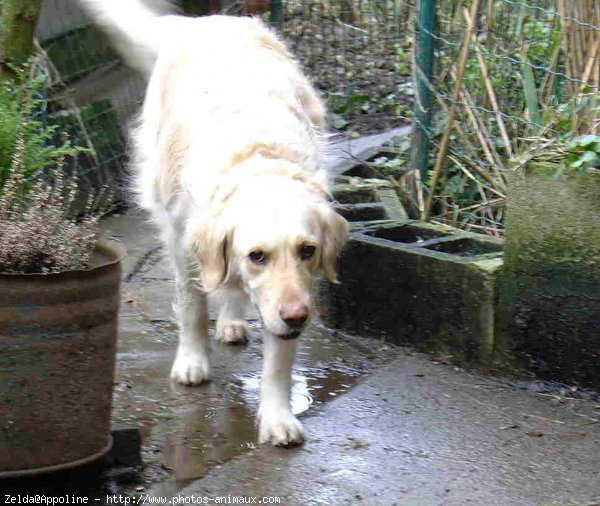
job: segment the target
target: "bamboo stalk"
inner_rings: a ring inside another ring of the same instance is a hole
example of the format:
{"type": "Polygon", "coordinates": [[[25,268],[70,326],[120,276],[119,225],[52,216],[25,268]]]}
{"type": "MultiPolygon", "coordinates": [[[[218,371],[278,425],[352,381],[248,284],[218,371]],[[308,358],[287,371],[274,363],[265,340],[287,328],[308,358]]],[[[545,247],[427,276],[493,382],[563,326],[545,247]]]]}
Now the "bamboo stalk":
{"type": "Polygon", "coordinates": [[[459,208],[458,210],[459,212],[463,212],[482,207],[486,205],[492,206],[500,203],[505,202],[506,198],[497,198],[489,200],[488,199],[487,203],[479,203],[468,206],[464,208],[459,208]]]}
{"type": "Polygon", "coordinates": [[[421,216],[424,211],[425,207],[425,203],[423,193],[423,189],[420,171],[415,169],[414,172],[414,178],[413,178],[415,186],[415,192],[417,197],[418,209],[421,216]]]}
{"type": "Polygon", "coordinates": [[[497,152],[493,147],[492,137],[487,128],[484,122],[479,119],[471,96],[463,85],[461,92],[464,98],[464,101],[467,106],[467,112],[474,126],[483,149],[490,162],[495,175],[501,188],[505,189],[504,180],[499,170],[499,169],[504,170],[504,166],[497,152]]]}
{"type": "Polygon", "coordinates": [[[580,92],[584,91],[584,89],[588,86],[588,82],[591,76],[592,71],[596,63],[599,48],[600,44],[600,41],[596,41],[594,34],[590,33],[588,47],[591,51],[588,57],[587,63],[581,78],[582,82],[580,88],[580,92]]]}
{"type": "MultiPolygon", "coordinates": [[[[486,88],[492,107],[495,112],[496,118],[503,142],[510,158],[513,157],[512,147],[508,136],[504,122],[500,113],[496,95],[488,73],[488,69],[482,54],[480,45],[475,36],[473,38],[477,58],[484,80],[486,88]]],[[[468,10],[464,8],[464,15],[469,27],[473,25],[473,21],[469,14],[468,10]]]]}
{"type": "Polygon", "coordinates": [[[478,186],[480,186],[488,191],[497,195],[502,198],[507,198],[504,194],[498,191],[493,188],[483,184],[483,183],[473,176],[473,175],[457,158],[450,154],[449,156],[465,175],[469,179],[477,183],[478,186]]]}
{"type": "MultiPolygon", "coordinates": [[[[568,12],[566,4],[566,0],[557,0],[557,9],[561,18],[561,23],[562,41],[561,45],[565,58],[565,66],[566,74],[570,80],[575,75],[572,67],[573,62],[569,55],[570,37],[570,25],[565,18],[568,17],[568,12]]],[[[569,80],[567,87],[569,94],[573,92],[571,83],[569,80]]]]}
{"type": "Polygon", "coordinates": [[[455,154],[453,156],[463,160],[463,162],[474,170],[480,175],[489,183],[491,184],[493,188],[499,192],[501,188],[496,179],[490,175],[488,171],[480,167],[476,164],[478,155],[471,160],[459,156],[455,154]]]}
{"type": "Polygon", "coordinates": [[[491,40],[494,26],[494,7],[495,5],[494,0],[488,0],[487,7],[487,20],[486,18],[487,24],[486,28],[487,30],[486,37],[486,41],[488,45],[491,40]]]}
{"type": "MultiPolygon", "coordinates": [[[[598,43],[595,43],[595,38],[594,34],[590,34],[588,46],[591,50],[586,66],[581,78],[582,83],[580,85],[579,92],[582,96],[585,92],[585,88],[589,86],[589,82],[592,70],[596,67],[596,61],[598,53],[598,43]]],[[[581,132],[589,130],[594,120],[592,108],[586,108],[573,115],[572,126],[574,132],[581,132]]],[[[577,98],[578,103],[582,100],[589,100],[585,95],[577,98]]]]}
{"type": "Polygon", "coordinates": [[[467,115],[474,129],[482,149],[487,160],[491,166],[495,166],[496,162],[495,158],[488,144],[488,142],[483,132],[478,120],[475,115],[472,105],[468,99],[467,91],[463,87],[461,94],[465,103],[467,115]]]}
{"type": "Polygon", "coordinates": [[[492,233],[490,234],[492,235],[497,235],[495,234],[501,235],[498,230],[499,229],[487,226],[478,225],[471,223],[466,226],[472,228],[492,233]]]}
{"type": "Polygon", "coordinates": [[[553,86],[556,78],[556,74],[555,74],[559,60],[560,53],[561,49],[561,45],[558,42],[554,48],[554,49],[549,62],[547,66],[549,71],[543,77],[539,92],[540,96],[544,96],[546,104],[550,100],[553,86]]]}
{"type": "MultiPolygon", "coordinates": [[[[453,94],[453,102],[449,110],[447,123],[444,132],[433,170],[432,180],[430,190],[423,217],[425,221],[429,219],[431,211],[434,196],[446,156],[450,138],[456,113],[456,103],[460,96],[461,87],[464,75],[471,37],[474,29],[474,25],[470,25],[465,32],[462,43],[456,75],[455,87],[453,94]]],[[[471,19],[475,19],[479,10],[480,0],[473,0],[470,13],[471,19]]]]}

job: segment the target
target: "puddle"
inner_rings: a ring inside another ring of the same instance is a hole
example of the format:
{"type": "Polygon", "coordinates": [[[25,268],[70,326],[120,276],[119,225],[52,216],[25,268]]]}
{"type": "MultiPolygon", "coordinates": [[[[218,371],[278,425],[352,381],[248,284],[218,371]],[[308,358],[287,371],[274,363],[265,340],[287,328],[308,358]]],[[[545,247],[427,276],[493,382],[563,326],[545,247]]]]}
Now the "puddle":
{"type": "MultiPolygon", "coordinates": [[[[65,476],[39,479],[15,485],[16,489],[30,493],[41,489],[49,493],[74,493],[100,499],[94,503],[103,504],[107,493],[137,496],[143,493],[156,496],[174,494],[187,484],[237,456],[256,448],[257,430],[255,424],[262,366],[260,329],[256,322],[250,323],[250,344],[243,347],[230,347],[213,343],[212,356],[213,379],[210,383],[195,387],[176,385],[169,380],[169,373],[176,346],[176,332],[172,325],[159,322],[148,322],[131,313],[122,318],[113,401],[113,423],[139,435],[137,451],[142,466],[120,465],[111,460],[65,476]]],[[[389,347],[383,343],[337,335],[321,327],[316,326],[302,337],[293,377],[292,410],[301,417],[311,416],[319,407],[347,391],[366,372],[390,358],[389,347]]]]}
{"type": "MultiPolygon", "coordinates": [[[[307,411],[314,401],[313,397],[308,386],[308,380],[304,375],[296,374],[292,374],[292,385],[290,402],[293,414],[298,415],[307,411]]],[[[258,405],[260,385],[260,374],[247,377],[240,377],[239,380],[241,384],[242,395],[246,401],[251,404],[258,405]]]]}
{"type": "MultiPolygon", "coordinates": [[[[256,414],[258,407],[262,362],[260,329],[257,322],[250,322],[250,345],[243,347],[230,347],[213,343],[212,357],[213,379],[209,384],[193,387],[173,385],[168,377],[176,342],[176,333],[170,325],[153,325],[153,333],[145,334],[143,346],[134,321],[123,328],[118,360],[118,380],[114,402],[114,419],[141,428],[144,492],[151,495],[174,494],[192,480],[202,477],[211,469],[255,448],[257,439],[256,414]]],[[[336,335],[316,326],[302,338],[293,375],[292,410],[301,417],[309,416],[321,405],[344,393],[364,374],[378,363],[386,360],[385,345],[336,335]]]]}
{"type": "MultiPolygon", "coordinates": [[[[290,402],[293,414],[300,415],[306,412],[314,405],[315,407],[348,390],[361,375],[363,371],[336,364],[332,364],[329,368],[309,367],[296,367],[295,372],[292,376],[292,388],[290,402]]],[[[239,379],[241,386],[242,395],[247,402],[252,405],[258,405],[260,384],[260,373],[252,376],[241,376],[239,379]]]]}
{"type": "MultiPolygon", "coordinates": [[[[212,468],[255,448],[257,435],[255,419],[259,401],[261,360],[260,355],[260,343],[256,342],[257,336],[253,336],[256,340],[246,350],[230,349],[216,350],[215,365],[219,359],[239,358],[237,365],[254,371],[249,373],[231,371],[231,362],[221,368],[230,378],[216,378],[209,388],[208,402],[201,403],[193,401],[166,424],[155,424],[144,438],[147,442],[163,438],[161,465],[169,469],[172,473],[169,479],[152,487],[151,493],[158,495],[162,493],[174,493],[189,481],[204,475],[212,468]]],[[[312,337],[305,341],[298,358],[300,364],[294,369],[291,402],[293,412],[297,415],[307,415],[318,406],[349,389],[365,370],[357,364],[348,364],[344,357],[333,357],[332,362],[325,365],[312,365],[316,357],[321,364],[327,353],[340,350],[327,339],[323,340],[312,337]]],[[[197,389],[185,389],[187,394],[194,396],[199,394],[189,391],[197,389]]]]}

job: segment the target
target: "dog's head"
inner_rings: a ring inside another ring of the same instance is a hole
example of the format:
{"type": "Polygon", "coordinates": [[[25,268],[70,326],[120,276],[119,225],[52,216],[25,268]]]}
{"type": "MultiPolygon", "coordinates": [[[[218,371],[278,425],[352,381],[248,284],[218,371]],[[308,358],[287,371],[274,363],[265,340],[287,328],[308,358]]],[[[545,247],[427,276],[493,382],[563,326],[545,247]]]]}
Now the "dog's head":
{"type": "Polygon", "coordinates": [[[190,232],[190,247],[200,260],[203,286],[209,292],[224,283],[241,283],[260,313],[266,331],[283,339],[297,338],[310,320],[312,311],[311,289],[319,272],[324,272],[330,281],[335,282],[335,261],[347,239],[348,223],[333,210],[326,197],[326,189],[315,179],[274,173],[247,177],[222,191],[218,206],[207,222],[193,226],[190,232]]]}

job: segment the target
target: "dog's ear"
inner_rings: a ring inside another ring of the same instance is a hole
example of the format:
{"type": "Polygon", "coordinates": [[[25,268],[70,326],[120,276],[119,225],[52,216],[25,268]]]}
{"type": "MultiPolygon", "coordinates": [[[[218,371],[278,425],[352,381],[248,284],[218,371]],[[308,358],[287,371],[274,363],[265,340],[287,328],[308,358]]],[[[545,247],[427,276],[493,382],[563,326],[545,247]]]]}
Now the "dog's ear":
{"type": "Polygon", "coordinates": [[[233,227],[226,211],[226,205],[237,189],[237,184],[232,182],[224,182],[213,197],[213,202],[211,211],[204,221],[195,226],[191,231],[188,244],[200,263],[203,289],[208,292],[215,289],[226,280],[228,276],[231,241],[233,234],[233,227]]]}
{"type": "Polygon", "coordinates": [[[346,220],[337,213],[328,205],[321,205],[319,212],[319,217],[322,227],[321,234],[323,243],[322,244],[321,263],[320,265],[329,281],[333,283],[338,283],[335,271],[335,263],[338,256],[346,242],[348,237],[348,224],[346,220]]]}
{"type": "Polygon", "coordinates": [[[202,285],[205,291],[209,292],[217,288],[227,278],[228,264],[228,239],[231,235],[228,229],[224,225],[221,220],[213,220],[194,229],[190,235],[190,246],[192,253],[196,255],[199,260],[201,267],[201,272],[202,285]]]}

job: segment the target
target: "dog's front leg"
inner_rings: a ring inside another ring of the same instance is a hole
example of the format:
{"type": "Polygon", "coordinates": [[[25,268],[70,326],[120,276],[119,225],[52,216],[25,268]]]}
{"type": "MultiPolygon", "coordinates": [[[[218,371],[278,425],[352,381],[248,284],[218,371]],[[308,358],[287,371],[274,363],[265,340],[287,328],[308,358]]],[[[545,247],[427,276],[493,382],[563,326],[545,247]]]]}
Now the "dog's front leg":
{"type": "Polygon", "coordinates": [[[216,327],[216,337],[219,342],[230,344],[244,344],[248,342],[246,325],[244,318],[244,310],[247,299],[247,295],[240,289],[234,288],[229,288],[224,290],[225,299],[218,316],[216,327]]]}
{"type": "Polygon", "coordinates": [[[292,413],[290,408],[291,376],[293,363],[297,347],[297,339],[285,340],[265,332],[264,339],[264,360],[261,387],[259,415],[259,443],[270,443],[276,446],[291,446],[301,444],[304,439],[302,425],[292,413]]]}
{"type": "Polygon", "coordinates": [[[179,343],[170,378],[180,383],[189,385],[198,384],[209,379],[209,353],[207,297],[190,274],[194,271],[188,265],[177,265],[176,280],[176,297],[175,310],[179,327],[179,343]]]}

